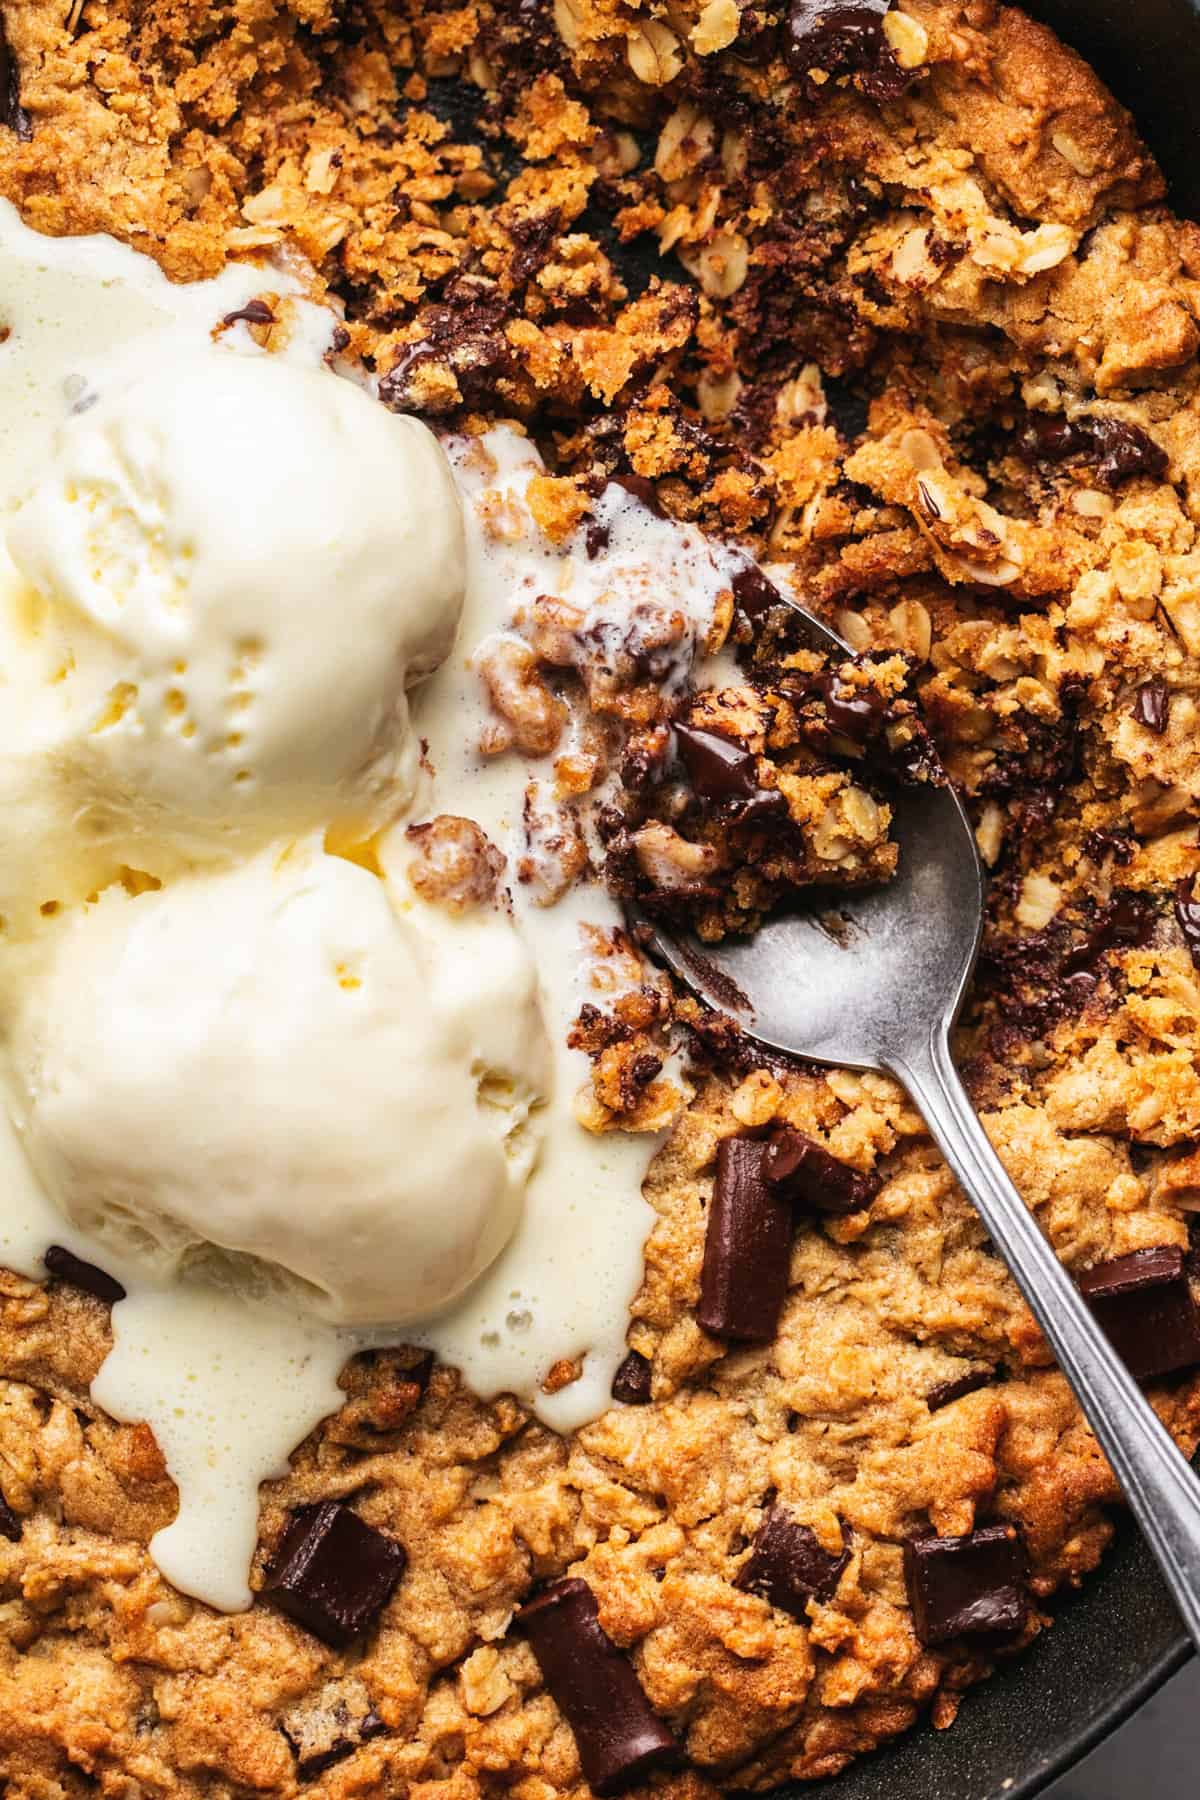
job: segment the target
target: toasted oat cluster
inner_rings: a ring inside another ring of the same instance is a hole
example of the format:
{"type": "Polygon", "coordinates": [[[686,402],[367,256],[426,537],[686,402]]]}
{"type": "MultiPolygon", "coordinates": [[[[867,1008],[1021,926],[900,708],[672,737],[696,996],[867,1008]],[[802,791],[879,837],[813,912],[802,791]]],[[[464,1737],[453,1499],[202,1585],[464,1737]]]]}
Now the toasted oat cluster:
{"type": "MultiPolygon", "coordinates": [[[[1200,1441],[1199,1349],[1188,1220],[1200,1203],[1200,731],[1200,232],[1174,218],[1132,124],[1079,60],[1023,15],[982,0],[854,0],[830,14],[808,0],[135,0],[21,0],[4,8],[0,188],[44,232],[105,231],[150,251],[181,281],[249,252],[308,259],[387,403],[461,435],[517,420],[544,456],[543,528],[584,530],[591,497],[613,478],[764,563],[842,634],[852,659],[814,663],[773,604],[771,581],[749,574],[728,623],[739,675],[627,725],[607,870],[621,893],[683,914],[706,937],[748,929],[798,886],[885,878],[898,780],[951,778],[966,797],[992,881],[986,945],[959,1052],[990,1134],[1026,1199],[1184,1448],[1200,1441]]],[[[1107,1545],[1116,1486],[1017,1291],[899,1088],[877,1076],[765,1065],[724,1022],[650,977],[575,1026],[596,1064],[595,1126],[632,1119],[674,1033],[696,1090],[650,1169],[654,1228],[612,1410],[565,1439],[406,1350],[350,1364],[344,1405],[263,1491],[257,1583],[279,1598],[228,1618],[173,1592],[146,1553],[176,1499],[149,1431],[112,1422],[87,1396],[109,1341],[108,1306],[69,1278],[42,1286],[0,1274],[0,1779],[10,1800],[242,1800],[246,1796],[551,1799],[634,1784],[681,1797],[833,1774],[927,1710],[949,1726],[964,1690],[1042,1629],[1056,1589],[1087,1575],[1107,1545]],[[368,1630],[321,1618],[293,1565],[306,1549],[367,1555],[356,1520],[404,1546],[368,1630]],[[641,1737],[642,1761],[586,1728],[573,1666],[641,1737]],[[746,1218],[782,1251],[748,1309],[735,1255],[746,1218]]],[[[486,855],[444,823],[422,852],[431,883],[494,881],[486,855]]]]}

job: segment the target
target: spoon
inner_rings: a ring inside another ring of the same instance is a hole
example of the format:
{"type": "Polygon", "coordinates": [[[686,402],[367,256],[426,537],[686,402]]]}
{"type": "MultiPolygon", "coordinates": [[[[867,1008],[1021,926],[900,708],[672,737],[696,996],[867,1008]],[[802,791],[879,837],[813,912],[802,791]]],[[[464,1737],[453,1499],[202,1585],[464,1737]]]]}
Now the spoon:
{"type": "MultiPolygon", "coordinates": [[[[1200,1484],[1103,1333],[1010,1179],[974,1111],[952,1061],[950,1035],[976,961],[982,931],[984,880],[969,822],[953,788],[920,785],[906,790],[896,818],[900,870],[888,885],[846,898],[836,930],[819,917],[790,914],[770,920],[751,937],[711,946],[634,914],[638,939],[706,1004],[733,1017],[746,1035],[765,1046],[820,1063],[886,1072],[906,1088],[955,1177],[971,1199],[1058,1359],[1156,1557],[1194,1644],[1200,1649],[1200,1484]]],[[[821,623],[796,606],[807,647],[844,658],[849,649],[821,623]]]]}

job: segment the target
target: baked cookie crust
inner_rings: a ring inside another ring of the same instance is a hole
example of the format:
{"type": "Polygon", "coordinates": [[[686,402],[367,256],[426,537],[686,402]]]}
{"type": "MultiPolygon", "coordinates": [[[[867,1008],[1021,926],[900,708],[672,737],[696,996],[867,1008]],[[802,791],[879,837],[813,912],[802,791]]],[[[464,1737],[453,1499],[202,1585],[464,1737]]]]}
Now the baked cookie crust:
{"type": "MultiPolygon", "coordinates": [[[[1190,1251],[1189,1217],[1200,1201],[1200,940],[1191,888],[1200,866],[1200,413],[1196,403],[1200,233],[1174,217],[1132,123],[1078,58],[1021,13],[978,0],[905,0],[877,24],[869,56],[830,61],[771,6],[566,0],[436,6],[269,0],[9,0],[0,187],[43,232],[111,232],[189,281],[244,253],[306,258],[389,404],[466,434],[509,418],[536,438],[550,472],[531,503],[546,535],[573,531],[605,476],[636,481],[662,507],[777,563],[857,652],[893,659],[970,807],[992,880],[987,945],[959,1049],[990,1136],[1060,1255],[1075,1272],[1152,1245],[1190,1251]]],[[[589,1022],[598,1069],[594,1124],[659,1125],[621,1072],[667,1025],[685,1030],[698,1090],[650,1170],[655,1219],[628,1341],[649,1366],[650,1402],[618,1406],[567,1440],[403,1350],[357,1359],[345,1372],[346,1401],[263,1492],[256,1587],[296,1507],[339,1498],[406,1546],[408,1572],[366,1643],[336,1652],[266,1605],[226,1618],[168,1588],[145,1549],[176,1503],[152,1435],[100,1414],[87,1389],[110,1343],[107,1307],[70,1286],[0,1275],[0,1486],[16,1530],[0,1534],[0,1776],[12,1800],[411,1795],[417,1800],[540,1799],[585,1791],[574,1740],[511,1617],[538,1584],[580,1575],[688,1763],[651,1784],[671,1796],[829,1775],[931,1711],[942,1727],[996,1653],[917,1640],[902,1568],[906,1540],[1009,1522],[1023,1534],[1034,1607],[1008,1655],[1051,1621],[1053,1594],[1094,1568],[1109,1538],[1116,1485],[1013,1284],[900,1090],[884,1077],[763,1065],[688,1002],[651,1000],[612,1031],[589,1022]],[[696,1323],[705,1223],[720,1141],[784,1122],[878,1185],[869,1206],[797,1230],[779,1333],[770,1345],[731,1349],[696,1323]],[[776,1500],[834,1557],[850,1549],[833,1593],[794,1617],[736,1581],[776,1500]]],[[[1200,1382],[1178,1375],[1150,1385],[1151,1400],[1186,1451],[1200,1442],[1200,1382]]],[[[774,895],[742,887],[706,919],[711,933],[748,923],[774,895]]],[[[757,630],[729,620],[752,673],[757,630]]]]}

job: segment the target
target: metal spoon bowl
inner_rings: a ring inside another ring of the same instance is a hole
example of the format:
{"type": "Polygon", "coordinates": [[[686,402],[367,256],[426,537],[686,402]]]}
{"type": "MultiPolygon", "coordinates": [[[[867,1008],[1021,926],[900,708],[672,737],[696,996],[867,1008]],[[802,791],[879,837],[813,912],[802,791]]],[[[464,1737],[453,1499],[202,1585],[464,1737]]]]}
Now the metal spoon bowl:
{"type": "MultiPolygon", "coordinates": [[[[840,899],[836,912],[790,913],[767,922],[754,936],[713,947],[637,916],[638,936],[700,999],[735,1018],[747,1036],[765,1045],[815,1062],[884,1071],[900,1081],[920,1110],[950,1168],[974,1204],[1052,1348],[1118,1480],[1162,1571],[1194,1644],[1200,1649],[1200,1484],[1103,1333],[992,1149],[953,1064],[949,1038],[975,963],[981,934],[984,880],[968,818],[951,787],[905,788],[896,808],[899,872],[887,886],[840,899]]],[[[796,606],[809,647],[844,658],[848,647],[817,620],[796,606]]]]}

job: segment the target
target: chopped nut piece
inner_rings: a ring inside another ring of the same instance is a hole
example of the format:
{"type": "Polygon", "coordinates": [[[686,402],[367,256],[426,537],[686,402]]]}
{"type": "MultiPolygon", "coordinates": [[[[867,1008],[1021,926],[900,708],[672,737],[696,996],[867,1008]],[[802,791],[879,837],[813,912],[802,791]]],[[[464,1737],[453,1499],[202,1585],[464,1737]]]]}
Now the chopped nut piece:
{"type": "Polygon", "coordinates": [[[637,79],[644,84],[653,87],[664,86],[674,79],[683,66],[683,57],[678,38],[668,25],[658,20],[646,18],[641,25],[633,28],[626,39],[626,52],[629,65],[637,79]]]}
{"type": "Polygon", "coordinates": [[[526,755],[541,756],[550,754],[558,745],[567,716],[566,705],[551,693],[537,672],[537,660],[531,648],[514,638],[496,638],[481,649],[477,656],[477,664],[492,703],[507,727],[507,742],[526,755]]]}
{"type": "Polygon", "coordinates": [[[425,899],[456,913],[493,902],[506,864],[503,855],[473,820],[444,814],[428,822],[408,827],[406,836],[415,853],[407,871],[413,887],[425,899]]]}

